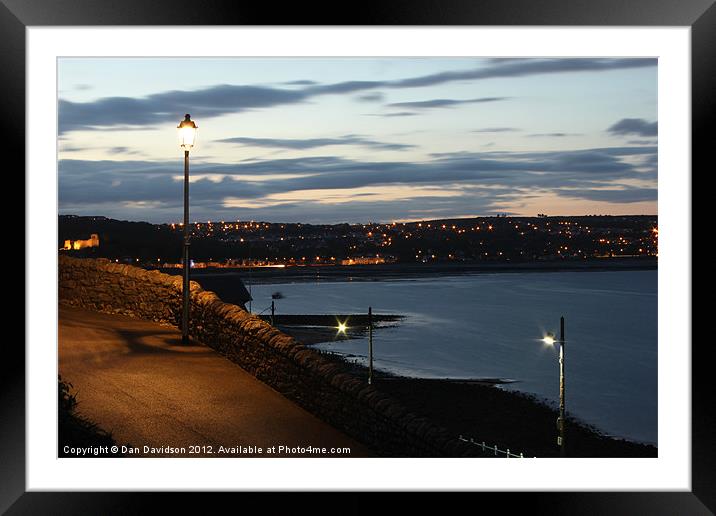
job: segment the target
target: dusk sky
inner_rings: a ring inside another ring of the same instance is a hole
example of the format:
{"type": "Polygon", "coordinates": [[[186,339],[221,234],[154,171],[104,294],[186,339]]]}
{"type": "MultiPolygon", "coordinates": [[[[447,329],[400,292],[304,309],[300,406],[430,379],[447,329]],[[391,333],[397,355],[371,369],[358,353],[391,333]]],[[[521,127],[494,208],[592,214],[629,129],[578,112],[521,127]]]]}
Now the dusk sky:
{"type": "Polygon", "coordinates": [[[570,58],[566,59],[394,58],[61,58],[58,63],[59,213],[98,216],[154,222],[178,222],[182,219],[183,153],[178,144],[176,125],[189,112],[199,127],[197,145],[191,152],[190,220],[251,220],[318,223],[399,221],[504,214],[518,215],[657,214],[657,59],[570,58]]]}

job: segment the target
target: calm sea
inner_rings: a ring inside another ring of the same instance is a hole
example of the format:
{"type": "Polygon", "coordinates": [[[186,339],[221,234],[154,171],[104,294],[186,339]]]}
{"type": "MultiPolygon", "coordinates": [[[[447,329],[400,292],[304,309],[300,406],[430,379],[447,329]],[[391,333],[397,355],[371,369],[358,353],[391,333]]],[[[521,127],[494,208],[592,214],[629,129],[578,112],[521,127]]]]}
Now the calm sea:
{"type": "MultiPolygon", "coordinates": [[[[566,404],[568,412],[608,434],[656,444],[657,440],[657,270],[644,271],[521,273],[504,273],[404,280],[315,282],[252,285],[252,311],[259,313],[271,304],[271,293],[280,291],[284,297],[275,301],[278,314],[365,313],[370,305],[376,313],[406,315],[399,325],[378,330],[374,333],[374,364],[376,368],[409,376],[437,378],[504,378],[516,382],[503,387],[534,394],[551,403],[558,403],[559,382],[557,350],[540,341],[546,330],[558,334],[560,315],[566,316],[566,404]]],[[[367,354],[367,339],[354,339],[316,345],[364,362],[367,354]]]]}

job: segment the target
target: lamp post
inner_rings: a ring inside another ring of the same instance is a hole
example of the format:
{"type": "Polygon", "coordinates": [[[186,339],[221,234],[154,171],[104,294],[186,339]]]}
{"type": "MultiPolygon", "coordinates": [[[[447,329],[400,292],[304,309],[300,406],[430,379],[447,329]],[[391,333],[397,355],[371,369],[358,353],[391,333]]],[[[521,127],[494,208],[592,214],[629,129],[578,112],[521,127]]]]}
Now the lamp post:
{"type": "Polygon", "coordinates": [[[369,342],[369,361],[368,384],[372,386],[373,376],[373,334],[372,311],[372,307],[369,307],[368,312],[368,320],[369,342]]]}
{"type": "Polygon", "coordinates": [[[184,149],[184,223],[183,246],[183,279],[182,298],[183,302],[182,317],[182,344],[189,344],[189,299],[190,295],[189,272],[189,164],[189,154],[190,150],[195,144],[197,128],[195,122],[191,120],[190,115],[186,114],[184,120],[182,120],[178,126],[178,130],[180,143],[180,147],[184,149]]]}
{"type": "Polygon", "coordinates": [[[543,338],[543,342],[549,345],[553,345],[559,342],[560,391],[559,416],[557,420],[558,436],[557,443],[560,448],[560,456],[564,458],[566,454],[565,443],[565,368],[564,370],[565,357],[564,316],[560,317],[560,337],[557,341],[553,333],[549,333],[543,338]]]}

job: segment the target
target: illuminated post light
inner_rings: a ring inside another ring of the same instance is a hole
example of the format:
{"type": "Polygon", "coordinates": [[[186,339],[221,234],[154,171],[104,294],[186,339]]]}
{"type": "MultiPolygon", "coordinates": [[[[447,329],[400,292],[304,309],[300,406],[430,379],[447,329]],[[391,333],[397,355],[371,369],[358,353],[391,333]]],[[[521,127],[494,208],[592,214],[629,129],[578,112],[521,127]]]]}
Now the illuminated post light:
{"type": "Polygon", "coordinates": [[[198,126],[191,119],[189,114],[186,114],[184,120],[181,121],[177,128],[180,142],[180,147],[184,149],[187,153],[195,144],[198,126]]]}
{"type": "Polygon", "coordinates": [[[565,381],[565,346],[564,317],[560,317],[560,336],[558,341],[553,333],[547,333],[541,340],[546,344],[552,346],[557,342],[559,345],[559,360],[560,392],[559,415],[557,420],[558,436],[557,442],[560,449],[560,457],[566,457],[565,438],[565,390],[566,386],[565,381]]]}
{"type": "Polygon", "coordinates": [[[182,298],[183,302],[182,317],[182,344],[189,344],[189,306],[190,286],[189,271],[190,267],[189,260],[189,162],[189,151],[194,147],[196,140],[197,125],[191,119],[189,114],[186,114],[184,120],[180,122],[177,128],[181,148],[184,149],[184,214],[183,227],[184,231],[183,240],[183,277],[182,298]]]}

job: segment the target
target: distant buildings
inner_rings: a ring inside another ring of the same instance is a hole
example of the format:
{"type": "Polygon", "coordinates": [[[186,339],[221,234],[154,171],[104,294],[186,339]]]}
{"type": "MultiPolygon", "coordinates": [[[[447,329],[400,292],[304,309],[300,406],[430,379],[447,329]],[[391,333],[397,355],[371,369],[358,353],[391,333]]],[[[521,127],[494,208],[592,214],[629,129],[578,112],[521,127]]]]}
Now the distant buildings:
{"type": "Polygon", "coordinates": [[[84,248],[93,247],[100,247],[99,238],[98,234],[92,233],[89,239],[85,240],[68,240],[70,239],[64,241],[64,247],[60,250],[79,250],[84,248]]]}
{"type": "Polygon", "coordinates": [[[341,260],[341,265],[347,266],[354,265],[367,265],[382,264],[386,263],[386,259],[383,257],[354,257],[350,258],[341,260]]]}

